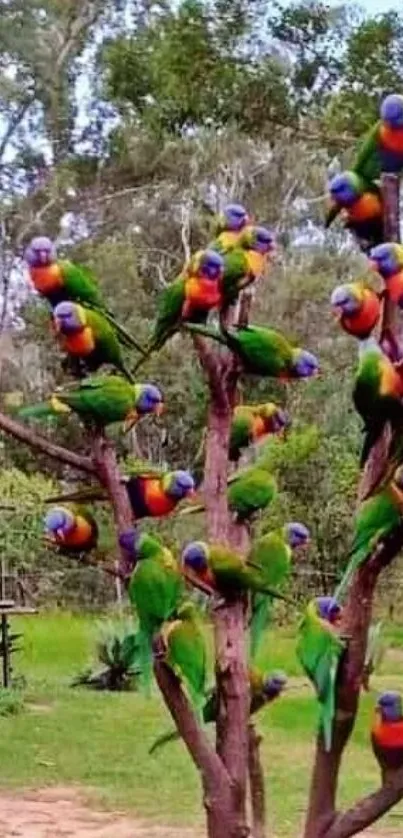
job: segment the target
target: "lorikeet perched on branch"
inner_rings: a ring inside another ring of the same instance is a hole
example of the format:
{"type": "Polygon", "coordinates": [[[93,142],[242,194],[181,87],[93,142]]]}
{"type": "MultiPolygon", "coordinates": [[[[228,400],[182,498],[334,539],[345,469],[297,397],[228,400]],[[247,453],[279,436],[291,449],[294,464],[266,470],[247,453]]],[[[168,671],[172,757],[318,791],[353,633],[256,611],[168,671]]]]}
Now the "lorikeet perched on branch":
{"type": "Polygon", "coordinates": [[[380,179],[382,172],[401,174],[403,167],[403,96],[396,94],[390,94],[383,99],[380,109],[380,118],[365,135],[362,139],[352,166],[353,170],[366,181],[374,181],[380,179]]]}
{"type": "Polygon", "coordinates": [[[183,592],[183,581],[178,564],[170,550],[164,547],[162,543],[147,533],[139,534],[137,530],[132,530],[125,534],[121,535],[119,540],[121,545],[126,549],[130,548],[137,563],[131,577],[128,592],[131,603],[135,608],[139,620],[140,632],[139,636],[141,652],[141,669],[146,688],[150,686],[152,651],[152,642],[156,632],[160,630],[164,622],[174,617],[183,592]]]}
{"type": "Polygon", "coordinates": [[[403,425],[403,377],[388,358],[374,339],[370,338],[360,344],[359,357],[359,364],[355,380],[353,399],[356,410],[364,421],[365,439],[361,459],[361,466],[365,463],[372,448],[382,433],[386,423],[390,421],[393,431],[398,431],[403,425]]]}
{"type": "MultiPolygon", "coordinates": [[[[287,676],[282,672],[274,672],[269,675],[264,675],[255,669],[249,669],[250,705],[250,714],[253,715],[261,710],[263,707],[279,698],[286,688],[287,682],[287,676]]],[[[203,722],[207,724],[216,722],[218,713],[217,691],[214,687],[207,696],[203,709],[203,722]]],[[[161,747],[180,738],[176,729],[162,735],[155,740],[149,751],[150,755],[154,753],[161,747]]]]}
{"type": "Polygon", "coordinates": [[[218,247],[225,252],[237,245],[244,229],[250,222],[250,218],[247,211],[243,205],[234,203],[226,205],[221,213],[216,216],[214,220],[214,228],[213,232],[215,237],[213,245],[218,247]]]}
{"type": "MultiPolygon", "coordinates": [[[[310,532],[302,523],[292,522],[285,525],[280,529],[272,531],[255,540],[247,557],[253,566],[260,567],[264,573],[267,584],[280,591],[290,575],[293,555],[295,551],[308,546],[310,539],[310,532]]],[[[250,634],[251,646],[251,659],[255,659],[260,641],[269,623],[271,608],[270,598],[259,593],[252,594],[251,609],[250,634]]]]}
{"type": "Polygon", "coordinates": [[[222,283],[222,297],[220,305],[221,312],[225,312],[231,304],[235,303],[241,291],[250,285],[264,273],[268,258],[274,249],[275,245],[273,234],[266,228],[261,226],[247,226],[243,231],[236,247],[227,251],[222,250],[222,246],[213,242],[210,247],[216,247],[223,255],[225,268],[222,283]]]}
{"type": "Polygon", "coordinates": [[[181,320],[192,320],[205,322],[208,312],[220,304],[221,296],[221,285],[224,274],[224,262],[220,254],[212,250],[198,251],[192,258],[187,268],[184,283],[184,300],[181,311],[181,320]]]}
{"type": "Polygon", "coordinates": [[[99,311],[110,321],[120,336],[122,343],[143,352],[140,346],[114,318],[112,313],[107,309],[95,277],[87,267],[75,264],[67,260],[58,261],[56,247],[49,237],[41,236],[33,238],[25,252],[24,257],[29,269],[30,277],[35,288],[54,308],[58,303],[68,300],[74,301],[99,311]]]}
{"type": "Polygon", "coordinates": [[[388,296],[391,301],[400,308],[403,308],[403,246],[397,243],[389,242],[391,243],[385,243],[371,250],[369,255],[371,267],[379,273],[383,279],[388,296]]]}
{"type": "Polygon", "coordinates": [[[76,413],[84,423],[91,423],[103,427],[116,422],[124,422],[127,429],[133,426],[140,418],[149,414],[160,415],[163,409],[163,396],[159,389],[153,384],[131,384],[119,375],[89,377],[73,387],[58,390],[53,394],[49,401],[36,405],[24,407],[18,411],[18,415],[24,418],[36,418],[40,419],[61,414],[76,413]]]}
{"type": "Polygon", "coordinates": [[[209,544],[202,542],[192,542],[185,547],[182,553],[182,565],[187,577],[191,581],[193,576],[196,585],[199,580],[214,593],[217,593],[229,598],[248,591],[257,591],[281,599],[285,600],[286,598],[270,587],[266,581],[264,570],[257,566],[253,566],[243,559],[240,555],[223,545],[209,544]]]}
{"type": "Polygon", "coordinates": [[[169,622],[164,623],[161,630],[161,637],[165,646],[165,652],[164,659],[166,664],[171,667],[180,679],[184,681],[189,691],[190,696],[196,708],[201,709],[205,694],[207,670],[207,654],[206,643],[202,625],[195,604],[191,602],[185,602],[177,608],[175,618],[169,622]]]}
{"type": "Polygon", "coordinates": [[[59,548],[60,552],[68,554],[78,554],[92,551],[98,544],[98,528],[95,520],[86,508],[77,506],[69,508],[60,506],[50,509],[44,519],[45,540],[59,548]]]}
{"type": "Polygon", "coordinates": [[[273,329],[252,325],[244,327],[226,329],[222,328],[221,332],[197,324],[184,324],[183,329],[192,333],[199,334],[213,339],[226,346],[238,356],[243,365],[245,373],[262,377],[271,377],[286,381],[301,378],[308,378],[319,374],[319,363],[317,359],[312,353],[297,347],[293,347],[283,335],[273,329]]]}
{"type": "Polygon", "coordinates": [[[378,187],[372,183],[368,183],[354,171],[345,171],[335,176],[329,183],[329,191],[331,199],[331,205],[325,220],[325,228],[329,227],[338,214],[342,213],[345,223],[345,227],[354,233],[361,247],[365,251],[383,241],[383,209],[381,193],[378,187]]]}
{"type": "Polygon", "coordinates": [[[240,405],[235,408],[231,425],[229,448],[229,460],[235,462],[239,460],[243,449],[250,445],[262,440],[269,435],[280,434],[291,425],[291,420],[289,414],[275,403],[270,402],[265,404],[249,405],[240,405]]]}
{"type": "Polygon", "coordinates": [[[65,301],[58,304],[53,311],[53,324],[63,350],[71,357],[83,363],[84,371],[94,372],[103,364],[110,364],[120,371],[133,383],[132,376],[125,366],[120,346],[118,335],[111,323],[101,314],[71,301],[65,301]]]}
{"type": "MultiPolygon", "coordinates": [[[[140,462],[136,467],[131,469],[131,473],[121,478],[122,483],[126,484],[134,520],[150,517],[156,518],[165,516],[173,512],[181,501],[192,497],[194,493],[194,481],[189,472],[183,470],[165,471],[140,462]]],[[[102,502],[108,500],[108,496],[102,489],[90,488],[55,497],[49,498],[47,502],[63,503],[68,502],[102,502]]]]}
{"type": "MultiPolygon", "coordinates": [[[[268,506],[276,496],[277,492],[276,482],[264,466],[258,463],[250,467],[238,470],[228,478],[228,484],[227,495],[229,508],[237,520],[245,522],[251,519],[254,515],[268,506]]],[[[197,514],[205,510],[204,504],[197,504],[182,510],[181,514],[197,514]]]]}
{"type": "Polygon", "coordinates": [[[390,691],[384,693],[379,697],[375,710],[373,723],[371,729],[371,740],[374,753],[382,772],[389,770],[394,771],[403,768],[403,723],[402,700],[399,693],[390,691]]]}
{"type": "Polygon", "coordinates": [[[355,521],[355,529],[353,543],[348,558],[348,564],[335,593],[336,600],[342,598],[355,572],[374,552],[377,547],[401,525],[403,513],[403,465],[396,469],[392,482],[381,491],[364,501],[358,510],[355,521]]]}
{"type": "Polygon", "coordinates": [[[355,282],[337,286],[331,296],[331,305],[334,313],[343,329],[349,334],[361,340],[369,336],[379,321],[381,310],[380,298],[377,293],[360,282],[355,282]]]}
{"type": "Polygon", "coordinates": [[[311,601],[308,605],[299,627],[299,637],[297,647],[297,654],[303,668],[314,686],[321,709],[320,714],[320,727],[323,737],[326,751],[331,750],[332,732],[335,712],[337,676],[342,656],[346,645],[337,633],[337,627],[341,614],[341,608],[333,597],[320,597],[311,601]]]}

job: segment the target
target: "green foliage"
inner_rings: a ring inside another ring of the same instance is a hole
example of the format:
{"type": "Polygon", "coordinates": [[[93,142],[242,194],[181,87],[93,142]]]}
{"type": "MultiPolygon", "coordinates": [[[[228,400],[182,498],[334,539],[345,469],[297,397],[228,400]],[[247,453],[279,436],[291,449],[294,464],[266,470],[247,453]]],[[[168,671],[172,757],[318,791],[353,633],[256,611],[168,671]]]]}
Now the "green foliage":
{"type": "Polygon", "coordinates": [[[24,707],[24,695],[19,689],[10,689],[0,688],[0,717],[5,717],[16,716],[21,713],[24,707]]]}

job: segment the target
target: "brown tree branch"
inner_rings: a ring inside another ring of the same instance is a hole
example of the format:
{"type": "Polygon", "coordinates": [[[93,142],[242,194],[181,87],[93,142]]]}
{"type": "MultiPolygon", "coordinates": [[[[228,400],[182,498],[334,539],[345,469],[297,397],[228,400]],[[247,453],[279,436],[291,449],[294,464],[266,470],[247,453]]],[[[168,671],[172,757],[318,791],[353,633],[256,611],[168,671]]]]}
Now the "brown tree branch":
{"type": "Polygon", "coordinates": [[[0,429],[22,442],[54,459],[74,468],[89,474],[96,474],[96,468],[92,458],[77,454],[61,446],[55,444],[35,432],[30,428],[23,424],[0,412],[0,429]]]}
{"type": "Polygon", "coordinates": [[[229,838],[236,834],[234,820],[230,778],[221,760],[212,747],[206,735],[199,725],[188,701],[181,688],[180,682],[174,673],[162,660],[155,658],[154,663],[154,670],[156,681],[175,724],[193,760],[200,771],[204,792],[204,804],[206,809],[208,832],[209,838],[223,838],[224,833],[229,838]]]}
{"type": "Polygon", "coordinates": [[[261,738],[257,733],[254,724],[250,721],[248,742],[249,746],[248,761],[250,791],[252,814],[252,834],[253,838],[266,838],[266,822],[267,821],[266,808],[264,774],[261,763],[260,756],[260,748],[261,738]]]}
{"type": "Polygon", "coordinates": [[[348,838],[361,832],[385,814],[403,798],[403,769],[390,774],[386,782],[375,792],[357,802],[352,808],[337,816],[330,828],[326,833],[326,838],[348,838]]]}
{"type": "MultiPolygon", "coordinates": [[[[114,443],[100,430],[93,438],[93,458],[98,478],[108,493],[113,512],[118,536],[133,527],[133,515],[126,487],[122,482],[114,443]]],[[[131,554],[119,546],[120,558],[116,568],[117,574],[127,579],[131,576],[134,564],[131,554]]]]}

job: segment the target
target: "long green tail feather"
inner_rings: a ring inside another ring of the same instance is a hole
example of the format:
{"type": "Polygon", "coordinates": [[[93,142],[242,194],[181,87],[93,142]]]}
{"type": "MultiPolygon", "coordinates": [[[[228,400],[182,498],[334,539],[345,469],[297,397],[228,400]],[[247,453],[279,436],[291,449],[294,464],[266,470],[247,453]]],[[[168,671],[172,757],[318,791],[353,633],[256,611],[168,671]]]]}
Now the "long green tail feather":
{"type": "Polygon", "coordinates": [[[18,409],[17,415],[22,418],[45,418],[54,417],[57,415],[49,402],[43,402],[37,404],[28,406],[18,409]]]}
{"type": "Polygon", "coordinates": [[[266,630],[270,622],[272,607],[272,603],[269,597],[261,594],[257,594],[253,597],[252,604],[252,615],[250,623],[250,653],[251,663],[255,662],[260,644],[266,630]]]}
{"type": "Polygon", "coordinates": [[[347,566],[334,594],[334,598],[338,601],[342,599],[356,570],[370,553],[371,549],[367,544],[357,548],[351,556],[347,566]]]}
{"type": "Polygon", "coordinates": [[[327,692],[326,700],[321,704],[320,723],[322,733],[326,752],[330,752],[332,745],[332,736],[336,705],[335,690],[336,692],[336,680],[338,665],[338,661],[335,661],[330,674],[331,683],[327,692]]]}
{"type": "Polygon", "coordinates": [[[148,632],[144,628],[140,628],[138,635],[139,643],[139,659],[141,675],[140,676],[140,682],[144,690],[146,697],[150,697],[151,693],[151,687],[153,667],[152,663],[153,659],[152,648],[152,638],[148,632]]]}
{"type": "Polygon", "coordinates": [[[181,738],[177,730],[171,730],[161,735],[154,741],[149,750],[149,755],[152,755],[158,750],[171,742],[176,741],[181,738]]]}
{"type": "Polygon", "coordinates": [[[121,340],[121,343],[127,347],[131,347],[135,349],[139,352],[144,356],[146,351],[120,323],[115,319],[113,315],[110,311],[106,310],[104,314],[109,322],[115,329],[117,333],[121,340]]]}

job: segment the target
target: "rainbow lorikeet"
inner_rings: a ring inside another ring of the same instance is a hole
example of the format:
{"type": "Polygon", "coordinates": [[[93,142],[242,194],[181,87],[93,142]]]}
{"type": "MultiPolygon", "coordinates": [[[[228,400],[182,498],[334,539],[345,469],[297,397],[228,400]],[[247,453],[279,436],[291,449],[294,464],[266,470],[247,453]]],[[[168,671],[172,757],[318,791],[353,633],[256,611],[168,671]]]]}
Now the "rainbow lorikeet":
{"type": "MultiPolygon", "coordinates": [[[[264,574],[268,585],[277,590],[281,590],[291,573],[293,553],[308,546],[310,539],[309,530],[303,524],[296,522],[291,522],[278,529],[264,535],[254,541],[246,559],[254,566],[260,567],[264,574]]],[[[250,638],[251,657],[253,661],[258,651],[259,644],[269,623],[272,603],[268,597],[256,592],[252,596],[251,605],[250,638]]]]}
{"type": "Polygon", "coordinates": [[[184,324],[183,329],[192,333],[199,334],[213,339],[226,346],[238,356],[243,365],[245,373],[262,377],[271,377],[286,381],[293,379],[306,378],[318,375],[319,371],[319,362],[313,354],[300,348],[293,347],[285,337],[274,329],[251,325],[245,327],[223,328],[219,331],[197,324],[184,324]]]}
{"type": "Polygon", "coordinates": [[[375,246],[383,241],[383,209],[381,191],[375,184],[367,182],[354,171],[345,171],[335,176],[330,182],[328,186],[331,202],[325,221],[325,227],[328,228],[340,212],[344,221],[345,227],[355,235],[358,242],[365,252],[371,247],[375,246]]]}
{"type": "Polygon", "coordinates": [[[179,329],[184,318],[205,323],[209,310],[220,303],[221,289],[224,262],[220,254],[210,249],[197,252],[186,266],[180,275],[163,290],[159,296],[157,306],[157,315],[151,336],[144,353],[144,357],[137,364],[135,371],[150,357],[152,353],[161,349],[167,341],[179,329]]]}
{"type": "MultiPolygon", "coordinates": [[[[250,714],[253,715],[261,710],[263,707],[279,698],[286,688],[287,682],[287,676],[282,671],[274,672],[269,675],[264,675],[256,669],[249,669],[248,673],[249,677],[250,699],[250,714]]],[[[202,712],[204,724],[214,723],[217,721],[218,711],[217,688],[213,688],[206,697],[202,712]]],[[[161,735],[156,739],[149,750],[150,755],[154,753],[161,747],[180,738],[177,730],[173,730],[161,735]]]]}
{"type": "Polygon", "coordinates": [[[381,435],[387,422],[390,422],[393,431],[397,432],[402,426],[403,420],[403,377],[372,337],[360,344],[359,357],[359,364],[355,379],[353,398],[355,407],[364,422],[365,439],[361,459],[361,465],[365,464],[371,450],[381,435]]]}
{"type": "Polygon", "coordinates": [[[160,415],[163,409],[163,397],[161,392],[154,384],[131,384],[122,377],[115,375],[89,377],[68,388],[57,390],[48,401],[35,405],[28,406],[18,410],[18,415],[24,418],[36,418],[41,419],[53,416],[75,413],[85,423],[91,423],[101,427],[117,422],[124,422],[127,430],[133,426],[141,417],[151,414],[160,415]]]}
{"type": "MultiPolygon", "coordinates": [[[[230,511],[239,522],[246,522],[259,512],[264,509],[273,501],[277,494],[276,482],[264,466],[258,463],[250,467],[238,470],[228,478],[227,498],[230,511]]],[[[205,510],[204,504],[194,504],[183,510],[181,514],[197,514],[205,510]]]]}
{"type": "Polygon", "coordinates": [[[53,308],[59,303],[68,300],[74,301],[99,311],[111,322],[120,336],[123,344],[136,348],[139,352],[143,351],[138,342],[114,319],[113,315],[106,307],[96,279],[91,270],[84,266],[75,264],[67,260],[58,260],[55,244],[48,237],[41,236],[33,238],[25,251],[24,257],[28,266],[31,280],[38,293],[47,300],[53,308]]]}
{"type": "Polygon", "coordinates": [[[214,242],[209,245],[223,254],[225,268],[222,283],[222,298],[220,306],[221,311],[225,312],[231,304],[235,303],[241,291],[250,285],[264,273],[268,259],[275,246],[273,234],[267,228],[260,226],[247,226],[243,231],[236,247],[224,251],[221,245],[214,242]]]}
{"type": "Polygon", "coordinates": [[[100,313],[87,308],[71,301],[65,301],[58,304],[53,311],[53,325],[62,347],[69,357],[82,364],[81,372],[96,371],[103,364],[110,364],[120,371],[133,383],[132,375],[125,366],[122,354],[118,335],[111,323],[100,313]]]}
{"type": "Polygon", "coordinates": [[[201,621],[194,603],[187,601],[178,607],[174,618],[162,626],[161,635],[165,648],[164,661],[185,684],[196,708],[201,709],[205,694],[207,671],[207,655],[206,642],[201,621]]]}
{"type": "Polygon", "coordinates": [[[170,550],[154,537],[146,533],[141,534],[136,530],[132,530],[120,536],[120,544],[126,549],[130,549],[136,562],[130,581],[128,591],[129,599],[138,616],[141,665],[141,670],[145,686],[149,688],[151,677],[152,642],[155,635],[166,621],[174,617],[183,593],[183,581],[178,564],[170,550]]]}
{"type": "Polygon", "coordinates": [[[338,634],[337,628],[341,615],[341,608],[333,597],[319,597],[309,602],[299,626],[299,636],[297,646],[297,655],[304,670],[314,687],[320,706],[320,728],[323,738],[326,751],[331,750],[333,724],[335,715],[337,678],[340,665],[345,648],[345,643],[338,634]]]}
{"type": "MultiPolygon", "coordinates": [[[[121,478],[127,489],[132,510],[134,521],[147,517],[157,518],[166,516],[173,512],[181,501],[192,497],[194,493],[194,481],[189,472],[183,470],[165,471],[141,463],[132,469],[130,474],[121,478]]],[[[49,498],[47,502],[88,502],[107,501],[109,496],[101,489],[89,488],[56,497],[49,498]]]]}
{"type": "Polygon", "coordinates": [[[200,582],[213,593],[217,593],[229,598],[239,595],[248,591],[257,591],[284,600],[286,598],[267,584],[264,570],[260,567],[251,565],[235,552],[223,545],[195,541],[188,544],[182,552],[182,567],[189,581],[200,582]]]}
{"type": "Polygon", "coordinates": [[[395,93],[384,97],[380,107],[380,118],[363,137],[358,148],[352,167],[357,174],[366,180],[373,181],[378,180],[383,172],[401,174],[403,167],[403,96],[395,93]]]}
{"type": "Polygon", "coordinates": [[[214,239],[214,244],[225,252],[237,245],[245,227],[250,223],[250,218],[247,210],[242,204],[232,203],[225,206],[222,212],[215,216],[213,229],[214,239]]]}
{"type": "Polygon", "coordinates": [[[50,509],[47,513],[44,520],[45,538],[49,543],[58,548],[63,553],[77,554],[92,551],[98,544],[98,529],[96,521],[85,507],[69,507],[61,506],[50,509]]]}
{"type": "Polygon", "coordinates": [[[401,525],[403,514],[403,466],[399,466],[396,470],[392,481],[384,488],[376,494],[368,498],[361,504],[356,516],[353,543],[348,556],[348,563],[341,580],[335,592],[335,597],[341,600],[355,572],[366,560],[370,558],[376,548],[401,525]]]}
{"type": "Polygon", "coordinates": [[[387,294],[390,300],[400,308],[403,308],[403,249],[402,245],[392,242],[385,243],[371,250],[369,255],[371,267],[375,270],[382,276],[387,294]]]}
{"type": "Polygon", "coordinates": [[[362,341],[369,336],[379,321],[381,313],[381,302],[378,294],[370,288],[366,287],[361,281],[337,286],[331,294],[331,305],[334,313],[344,331],[362,341]]]}
{"type": "Polygon", "coordinates": [[[238,462],[243,449],[273,434],[280,434],[289,427],[291,422],[289,414],[275,403],[270,402],[265,404],[247,405],[239,405],[235,408],[231,424],[229,447],[229,458],[231,462],[238,462]]]}
{"type": "Polygon", "coordinates": [[[382,772],[400,770],[403,766],[403,712],[401,695],[396,692],[390,691],[382,694],[378,699],[371,728],[371,742],[374,753],[382,772]]]}

